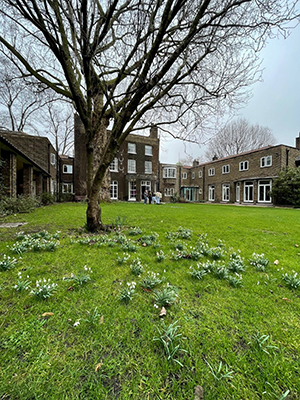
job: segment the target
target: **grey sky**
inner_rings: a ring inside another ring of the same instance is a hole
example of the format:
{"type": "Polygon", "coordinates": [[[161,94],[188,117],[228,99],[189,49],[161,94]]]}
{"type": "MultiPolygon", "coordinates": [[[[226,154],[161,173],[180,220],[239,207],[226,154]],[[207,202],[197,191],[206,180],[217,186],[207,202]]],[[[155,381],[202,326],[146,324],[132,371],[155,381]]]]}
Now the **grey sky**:
{"type": "MultiPolygon", "coordinates": [[[[251,123],[269,127],[272,131],[277,143],[295,146],[295,138],[299,135],[300,129],[300,26],[291,31],[291,35],[286,39],[271,39],[261,53],[263,73],[263,81],[255,84],[252,91],[253,95],[247,106],[240,110],[239,117],[245,117],[251,123]]],[[[171,140],[167,142],[162,141],[160,157],[161,162],[166,163],[176,163],[180,159],[187,158],[187,154],[191,154],[195,158],[205,153],[205,147],[196,145],[185,144],[180,141],[171,140]]]]}

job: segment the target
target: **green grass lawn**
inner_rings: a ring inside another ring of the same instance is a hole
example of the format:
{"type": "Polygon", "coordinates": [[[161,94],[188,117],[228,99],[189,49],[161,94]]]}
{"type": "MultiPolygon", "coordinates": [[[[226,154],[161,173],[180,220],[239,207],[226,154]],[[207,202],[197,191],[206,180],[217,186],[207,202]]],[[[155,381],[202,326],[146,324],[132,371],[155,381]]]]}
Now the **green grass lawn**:
{"type": "Polygon", "coordinates": [[[300,297],[300,281],[296,273],[300,274],[300,210],[199,204],[181,204],[151,205],[123,203],[103,204],[102,213],[104,223],[115,225],[119,229],[105,235],[87,235],[84,229],[86,205],[80,204],[59,204],[38,209],[33,213],[2,218],[2,222],[28,222],[24,226],[16,228],[0,228],[0,302],[1,306],[0,399],[18,400],[45,399],[154,399],[195,400],[195,386],[203,387],[205,400],[300,399],[300,297]],[[53,284],[45,293],[53,291],[48,299],[39,298],[38,285],[53,284]],[[253,263],[253,252],[261,256],[257,268],[253,263]],[[158,317],[164,304],[167,316],[158,317]],[[240,269],[236,274],[233,264],[240,269]]]}

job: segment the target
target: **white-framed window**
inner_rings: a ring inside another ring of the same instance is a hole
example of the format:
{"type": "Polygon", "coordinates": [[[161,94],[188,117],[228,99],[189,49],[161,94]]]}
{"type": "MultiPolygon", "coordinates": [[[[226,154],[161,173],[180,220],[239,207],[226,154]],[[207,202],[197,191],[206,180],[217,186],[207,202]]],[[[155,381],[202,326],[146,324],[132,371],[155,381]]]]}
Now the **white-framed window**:
{"type": "Polygon", "coordinates": [[[270,156],[267,156],[261,157],[260,162],[260,166],[261,168],[265,167],[269,167],[272,166],[272,156],[268,155],[270,156]]]}
{"type": "Polygon", "coordinates": [[[136,173],[136,160],[132,159],[128,159],[128,173],[136,173]]]}
{"type": "Polygon", "coordinates": [[[215,174],[215,168],[209,168],[208,172],[208,176],[214,176],[215,174]]]}
{"type": "Polygon", "coordinates": [[[223,184],[222,187],[222,201],[227,202],[230,200],[230,185],[228,184],[223,184]]]}
{"type": "Polygon", "coordinates": [[[230,166],[228,163],[227,165],[223,165],[222,168],[222,174],[228,174],[230,171],[230,166]]]}
{"type": "Polygon", "coordinates": [[[136,187],[136,181],[132,181],[128,182],[128,200],[131,201],[136,201],[137,196],[136,187]]]}
{"type": "Polygon", "coordinates": [[[254,185],[252,181],[246,181],[244,184],[244,202],[253,202],[254,198],[254,185]]]}
{"type": "Polygon", "coordinates": [[[199,172],[198,177],[201,178],[202,178],[202,170],[199,170],[199,172]]]}
{"type": "Polygon", "coordinates": [[[184,172],[182,174],[182,179],[187,179],[187,174],[188,173],[184,172]]]}
{"type": "Polygon", "coordinates": [[[152,146],[148,145],[145,145],[145,155],[152,156],[153,154],[152,150],[152,146]]]}
{"type": "Polygon", "coordinates": [[[174,188],[165,188],[165,193],[164,191],[165,196],[173,196],[174,194],[174,188]]]}
{"type": "Polygon", "coordinates": [[[260,180],[258,183],[258,202],[265,202],[269,203],[271,202],[271,198],[270,194],[272,185],[271,180],[260,180]]]}
{"type": "Polygon", "coordinates": [[[145,161],[145,174],[152,174],[152,162],[150,161],[145,161]]]}
{"type": "Polygon", "coordinates": [[[239,171],[241,171],[248,170],[249,166],[249,162],[247,161],[243,161],[239,163],[239,171]]]}
{"type": "Polygon", "coordinates": [[[62,193],[73,193],[73,183],[62,183],[62,193]]]}
{"type": "Polygon", "coordinates": [[[209,201],[214,201],[215,199],[215,186],[213,185],[209,185],[208,196],[209,201]]]}
{"type": "Polygon", "coordinates": [[[111,180],[110,189],[110,198],[114,200],[118,199],[118,181],[114,180],[112,182],[111,180]]]}
{"type": "Polygon", "coordinates": [[[51,165],[55,165],[56,164],[56,160],[55,153],[51,153],[50,156],[50,161],[51,165]]]}
{"type": "Polygon", "coordinates": [[[195,179],[195,172],[192,172],[192,179],[195,179]]]}
{"type": "Polygon", "coordinates": [[[164,167],[163,170],[163,178],[176,178],[176,168],[168,167],[164,167]]]}
{"type": "Polygon", "coordinates": [[[110,171],[113,172],[118,172],[118,159],[116,156],[112,162],[111,161],[110,167],[110,171]]]}
{"type": "Polygon", "coordinates": [[[55,183],[53,179],[51,177],[50,182],[50,193],[53,194],[54,194],[55,187],[55,183]]]}
{"type": "Polygon", "coordinates": [[[128,153],[135,154],[136,154],[136,144],[134,143],[128,143],[128,153]]]}
{"type": "Polygon", "coordinates": [[[240,183],[237,183],[236,186],[236,202],[240,202],[240,183]]]}
{"type": "Polygon", "coordinates": [[[73,170],[73,166],[71,165],[64,164],[63,167],[63,173],[68,174],[72,174],[73,170]]]}

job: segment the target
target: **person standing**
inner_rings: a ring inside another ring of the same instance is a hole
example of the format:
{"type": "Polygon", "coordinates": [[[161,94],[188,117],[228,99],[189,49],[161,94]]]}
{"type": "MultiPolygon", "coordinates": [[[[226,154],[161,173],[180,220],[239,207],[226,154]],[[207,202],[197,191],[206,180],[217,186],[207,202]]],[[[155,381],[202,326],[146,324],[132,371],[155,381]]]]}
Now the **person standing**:
{"type": "Polygon", "coordinates": [[[149,204],[151,204],[152,199],[152,195],[151,191],[148,192],[149,204]]]}
{"type": "Polygon", "coordinates": [[[146,190],[145,189],[144,196],[144,204],[147,204],[148,195],[148,191],[146,190]]]}
{"type": "Polygon", "coordinates": [[[156,204],[160,204],[160,200],[162,196],[160,192],[158,190],[156,193],[155,201],[156,199],[156,204]]]}

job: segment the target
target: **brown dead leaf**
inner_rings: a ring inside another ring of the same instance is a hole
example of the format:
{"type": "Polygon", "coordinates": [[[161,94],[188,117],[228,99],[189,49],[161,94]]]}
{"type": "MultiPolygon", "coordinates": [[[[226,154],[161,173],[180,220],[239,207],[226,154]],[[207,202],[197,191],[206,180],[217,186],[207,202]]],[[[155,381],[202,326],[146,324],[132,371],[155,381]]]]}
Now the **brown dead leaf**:
{"type": "Polygon", "coordinates": [[[203,387],[202,387],[199,385],[198,384],[195,388],[195,396],[194,400],[203,400],[204,398],[204,392],[203,387]]]}
{"type": "Polygon", "coordinates": [[[162,306],[159,316],[160,318],[165,317],[167,313],[166,309],[163,307],[162,306]]]}
{"type": "Polygon", "coordinates": [[[51,316],[52,316],[55,314],[51,312],[46,312],[42,314],[42,317],[51,316]]]}
{"type": "Polygon", "coordinates": [[[95,372],[96,372],[101,368],[102,364],[103,363],[98,363],[95,368],[95,372]]]}
{"type": "Polygon", "coordinates": [[[73,290],[73,286],[71,286],[66,290],[69,291],[73,290]]]}
{"type": "Polygon", "coordinates": [[[299,245],[297,244],[295,244],[295,247],[299,247],[299,245]]]}
{"type": "Polygon", "coordinates": [[[103,324],[104,320],[104,316],[102,315],[100,318],[99,323],[100,325],[103,324]]]}
{"type": "Polygon", "coordinates": [[[291,301],[287,298],[282,298],[282,300],[289,302],[291,301]]]}
{"type": "Polygon", "coordinates": [[[279,263],[278,259],[277,261],[276,259],[274,262],[275,265],[278,265],[279,263]]]}

